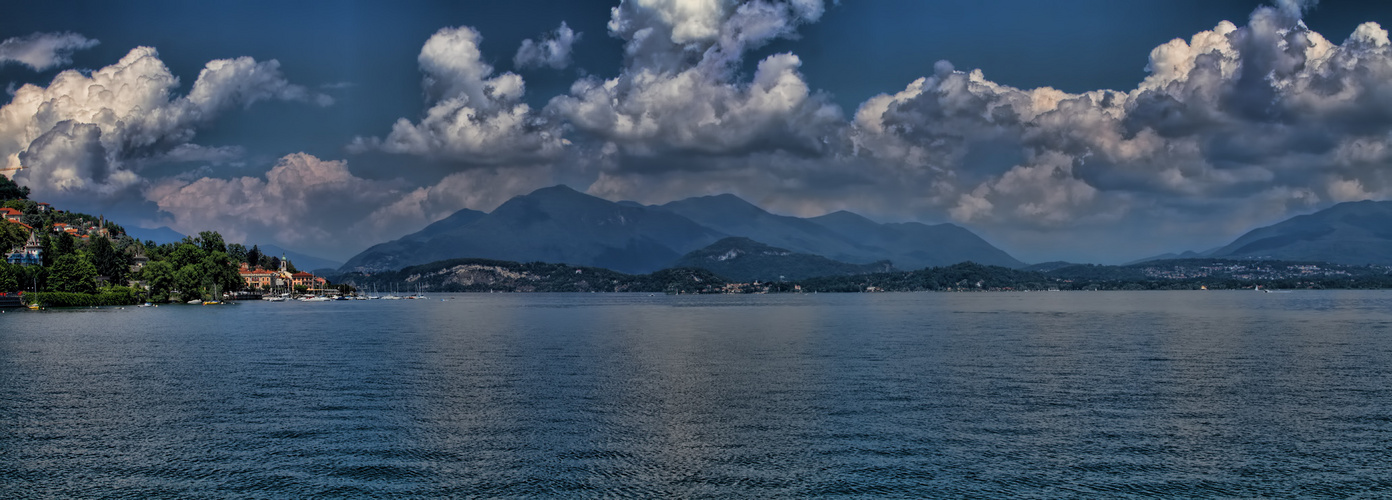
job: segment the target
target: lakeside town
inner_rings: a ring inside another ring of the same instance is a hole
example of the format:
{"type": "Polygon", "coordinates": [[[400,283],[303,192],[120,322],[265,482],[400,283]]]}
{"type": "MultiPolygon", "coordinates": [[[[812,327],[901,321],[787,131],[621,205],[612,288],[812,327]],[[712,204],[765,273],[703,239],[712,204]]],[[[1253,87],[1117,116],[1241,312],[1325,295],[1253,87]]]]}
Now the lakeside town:
{"type": "Polygon", "coordinates": [[[347,285],[334,286],[328,279],[296,268],[291,260],[262,253],[257,245],[227,244],[218,232],[206,231],[177,242],[158,244],[152,240],[141,241],[128,235],[123,227],[101,216],[66,211],[45,203],[27,199],[28,191],[0,176],[0,249],[7,249],[0,267],[0,306],[37,305],[66,306],[112,305],[176,302],[210,304],[268,297],[291,299],[348,296],[354,291],[347,285]]]}

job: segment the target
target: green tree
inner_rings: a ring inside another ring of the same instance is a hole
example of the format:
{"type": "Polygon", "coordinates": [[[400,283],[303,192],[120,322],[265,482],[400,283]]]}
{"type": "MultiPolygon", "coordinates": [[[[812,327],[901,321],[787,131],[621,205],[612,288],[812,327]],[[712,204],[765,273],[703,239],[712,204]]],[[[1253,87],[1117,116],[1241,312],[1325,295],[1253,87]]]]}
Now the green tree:
{"type": "Polygon", "coordinates": [[[57,237],[54,241],[52,252],[54,261],[56,263],[57,258],[67,255],[73,255],[76,251],[76,242],[75,238],[72,234],[64,232],[57,237]]]}
{"type": "Polygon", "coordinates": [[[55,239],[50,236],[49,232],[46,229],[41,232],[39,242],[42,248],[42,267],[47,268],[52,266],[55,255],[54,256],[55,239]]]}
{"type": "Polygon", "coordinates": [[[0,261],[0,292],[7,293],[17,292],[21,290],[21,280],[24,276],[20,266],[8,264],[0,261]]]}
{"type": "Polygon", "coordinates": [[[243,262],[247,262],[247,250],[245,246],[241,244],[234,244],[236,243],[227,245],[227,254],[233,261],[233,262],[238,264],[243,262]]]}
{"type": "Polygon", "coordinates": [[[215,252],[221,252],[226,253],[227,249],[226,245],[221,235],[215,231],[204,231],[199,233],[198,239],[200,247],[206,252],[210,253],[215,252]]]}
{"type": "Polygon", "coordinates": [[[50,273],[48,288],[52,291],[74,293],[95,293],[97,289],[97,271],[90,261],[77,254],[68,254],[56,257],[50,273]]]}
{"type": "Polygon", "coordinates": [[[29,200],[15,199],[3,201],[0,207],[7,208],[11,208],[27,214],[32,212],[37,203],[29,200]]]}
{"type": "Polygon", "coordinates": [[[210,253],[204,258],[201,267],[205,277],[209,284],[216,285],[218,289],[225,292],[239,290],[244,283],[240,276],[238,265],[226,253],[214,251],[210,253]]]}
{"type": "Polygon", "coordinates": [[[248,263],[249,266],[255,267],[260,265],[262,254],[258,246],[254,245],[251,249],[247,251],[244,261],[248,263]]]}
{"type": "Polygon", "coordinates": [[[203,298],[206,287],[203,273],[199,265],[188,265],[174,271],[173,278],[175,288],[180,292],[181,300],[186,301],[203,298]]]}
{"type": "Polygon", "coordinates": [[[29,187],[20,186],[6,176],[0,176],[0,200],[21,199],[27,199],[30,192],[29,187]]]}
{"type": "Polygon", "coordinates": [[[174,269],[170,263],[166,261],[154,261],[145,265],[141,271],[141,277],[149,287],[150,294],[152,298],[158,298],[162,299],[167,298],[174,285],[174,269]]]}
{"type": "Polygon", "coordinates": [[[182,242],[170,252],[167,258],[171,263],[175,269],[181,269],[187,266],[194,265],[201,263],[207,254],[200,247],[188,242],[182,242]]]}
{"type": "Polygon", "coordinates": [[[27,240],[29,235],[29,230],[18,224],[2,221],[0,221],[0,254],[8,253],[11,249],[22,246],[27,240]]]}
{"type": "Polygon", "coordinates": [[[21,290],[35,292],[46,289],[48,281],[49,272],[49,268],[40,266],[25,266],[18,267],[19,275],[19,285],[21,290]]]}
{"type": "Polygon", "coordinates": [[[104,237],[94,237],[89,249],[89,256],[99,275],[106,277],[109,283],[120,285],[125,283],[130,264],[127,255],[117,251],[108,239],[104,237]]]}

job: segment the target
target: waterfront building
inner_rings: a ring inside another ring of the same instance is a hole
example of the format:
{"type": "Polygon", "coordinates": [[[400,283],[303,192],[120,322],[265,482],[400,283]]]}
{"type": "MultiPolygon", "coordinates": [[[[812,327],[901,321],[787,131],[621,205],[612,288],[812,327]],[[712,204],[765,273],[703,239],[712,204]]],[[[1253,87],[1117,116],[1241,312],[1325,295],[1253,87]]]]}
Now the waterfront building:
{"type": "Polygon", "coordinates": [[[293,273],[289,272],[287,267],[288,261],[282,258],[280,268],[275,271],[266,270],[259,267],[253,268],[247,263],[241,263],[239,273],[248,288],[254,288],[267,289],[285,287],[304,286],[309,289],[322,290],[327,284],[327,279],[302,271],[293,273]]]}

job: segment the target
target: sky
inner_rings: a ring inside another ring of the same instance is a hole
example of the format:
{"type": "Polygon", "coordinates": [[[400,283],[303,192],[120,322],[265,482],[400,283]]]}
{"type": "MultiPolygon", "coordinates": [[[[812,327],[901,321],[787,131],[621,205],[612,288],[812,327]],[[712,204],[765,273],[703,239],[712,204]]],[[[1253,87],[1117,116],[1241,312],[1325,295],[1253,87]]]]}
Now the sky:
{"type": "Polygon", "coordinates": [[[272,244],[339,261],[464,209],[486,210],[540,187],[564,184],[609,200],[660,203],[693,196],[732,193],[775,213],[808,217],[845,209],[885,222],[912,221],[961,224],[1021,260],[1119,263],[1162,253],[1220,247],[1250,229],[1345,202],[1392,197],[1392,51],[1385,26],[1392,26],[1392,1],[1008,0],[671,0],[513,1],[45,2],[8,10],[0,21],[0,81],[8,90],[0,114],[0,166],[41,201],[143,227],[167,226],[187,234],[216,229],[233,242],[272,244]]]}

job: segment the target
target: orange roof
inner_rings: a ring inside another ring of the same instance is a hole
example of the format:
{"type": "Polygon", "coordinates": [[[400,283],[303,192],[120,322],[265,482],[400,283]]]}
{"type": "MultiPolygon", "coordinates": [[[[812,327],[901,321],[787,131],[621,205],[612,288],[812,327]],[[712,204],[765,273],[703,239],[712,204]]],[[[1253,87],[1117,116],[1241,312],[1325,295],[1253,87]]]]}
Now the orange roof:
{"type": "Polygon", "coordinates": [[[23,215],[22,212],[12,208],[6,207],[0,209],[0,213],[7,215],[23,215]]]}
{"type": "Polygon", "coordinates": [[[33,229],[32,227],[28,225],[21,222],[15,221],[8,221],[15,224],[18,224],[23,227],[32,231],[33,229]]]}
{"type": "Polygon", "coordinates": [[[302,271],[293,274],[292,277],[300,278],[313,277],[315,276],[307,272],[302,271]]]}

